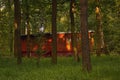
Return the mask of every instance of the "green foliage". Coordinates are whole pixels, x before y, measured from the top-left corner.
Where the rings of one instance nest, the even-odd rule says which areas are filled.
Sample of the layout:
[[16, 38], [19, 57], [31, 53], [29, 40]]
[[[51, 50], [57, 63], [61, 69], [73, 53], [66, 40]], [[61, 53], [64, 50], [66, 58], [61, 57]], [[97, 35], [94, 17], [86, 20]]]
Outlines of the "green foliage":
[[[119, 53], [120, 49], [120, 19], [119, 21], [120, 15], [120, 0], [100, 0], [100, 5], [102, 16], [102, 24], [104, 33], [105, 41], [110, 51], [114, 51], [118, 53]], [[46, 32], [51, 32], [51, 13], [52, 15], [51, 2], [53, 0], [27, 0], [29, 11], [30, 22], [30, 26], [32, 29], [32, 33], [35, 35], [41, 23], [44, 23], [45, 31]], [[9, 0], [11, 1], [10, 5], [11, 9], [10, 11], [9, 8], [8, 0], [0, 0], [0, 50], [1, 54], [8, 53], [9, 55], [9, 50], [10, 38], [13, 34], [10, 31], [10, 30], [14, 25], [13, 26], [14, 20], [14, 13], [13, 0]], [[57, 0], [57, 21], [57, 31], [59, 32], [70, 31], [70, 20], [69, 9], [70, 5], [69, 0]], [[96, 29], [95, 23], [95, 7], [96, 5], [95, 0], [89, 0], [88, 3], [88, 23], [89, 29]], [[21, 0], [22, 20], [21, 32], [22, 34], [25, 32], [26, 22], [26, 16], [25, 14], [27, 10], [26, 9], [26, 0]], [[79, 14], [80, 7], [79, 2], [78, 0], [74, 0], [76, 1], [76, 5], [75, 20], [76, 31], [80, 31], [80, 12]], [[62, 21], [60, 20], [65, 19]]]
[[34, 58], [30, 59], [26, 58], [23, 58], [23, 64], [19, 65], [15, 64], [16, 63], [16, 59], [14, 58], [9, 58], [5, 57], [7, 58], [0, 57], [0, 80], [119, 80], [120, 78], [119, 73], [120, 75], [120, 56], [104, 56], [98, 57], [92, 56], [92, 61], [93, 69], [91, 73], [82, 72], [81, 63], [81, 62], [78, 63], [74, 61], [72, 57], [62, 57], [58, 58], [58, 64], [56, 65], [52, 65], [51, 63], [51, 59], [49, 58], [41, 58], [41, 61], [39, 66], [36, 66], [36, 60]]
[[10, 21], [13, 21], [13, 11], [9, 9], [9, 7], [7, 1], [6, 0], [4, 1], [0, 1], [0, 56], [1, 54], [4, 55], [10, 55], [9, 51], [9, 47], [11, 35], [10, 29], [11, 31], [11, 26], [13, 26], [13, 22]]
[[[119, 9], [120, 5], [120, 1], [118, 0], [112, 0], [108, 1], [106, 0], [102, 0], [102, 4], [106, 6], [102, 6], [103, 21], [103, 27], [105, 36], [105, 40], [110, 51], [113, 51], [117, 53], [120, 53], [120, 22], [119, 18], [120, 18], [119, 14], [120, 10]], [[109, 5], [108, 3], [109, 1]]]

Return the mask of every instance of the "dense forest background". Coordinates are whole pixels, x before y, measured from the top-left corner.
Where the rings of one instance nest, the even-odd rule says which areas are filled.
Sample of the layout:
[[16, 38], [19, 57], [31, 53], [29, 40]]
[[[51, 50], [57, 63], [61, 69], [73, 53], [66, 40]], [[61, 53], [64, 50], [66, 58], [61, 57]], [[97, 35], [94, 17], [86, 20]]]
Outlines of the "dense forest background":
[[[30, 17], [29, 18], [29, 24], [31, 29], [30, 30], [30, 34], [37, 34], [39, 26], [41, 26], [41, 23], [45, 28], [45, 32], [51, 32], [51, 16], [52, 12], [51, 5], [51, 0], [20, 0], [21, 4], [21, 14], [22, 18], [21, 23], [22, 24], [21, 29], [21, 35], [24, 34], [25, 34], [26, 26], [27, 25], [26, 18]], [[102, 26], [104, 34], [104, 39], [109, 51], [112, 52], [116, 53], [120, 53], [120, 0], [100, 0], [99, 6], [101, 10], [102, 20]], [[11, 55], [14, 53], [11, 53], [11, 47], [13, 35], [14, 21], [14, 9], [13, 0], [0, 0], [0, 54], [6, 55]], [[57, 6], [57, 32], [68, 32], [71, 30], [70, 23], [70, 14], [69, 16], [70, 1], [68, 0], [59, 0]], [[96, 34], [96, 17], [95, 10], [96, 4], [95, 0], [89, 0], [88, 7], [88, 26], [89, 30], [94, 30]], [[80, 22], [80, 16], [79, 12], [80, 12], [79, 0], [76, 0], [76, 4], [74, 18], [75, 16], [75, 22], [76, 32], [79, 32], [80, 30], [80, 25], [79, 20]], [[96, 35], [93, 36], [96, 37]]]

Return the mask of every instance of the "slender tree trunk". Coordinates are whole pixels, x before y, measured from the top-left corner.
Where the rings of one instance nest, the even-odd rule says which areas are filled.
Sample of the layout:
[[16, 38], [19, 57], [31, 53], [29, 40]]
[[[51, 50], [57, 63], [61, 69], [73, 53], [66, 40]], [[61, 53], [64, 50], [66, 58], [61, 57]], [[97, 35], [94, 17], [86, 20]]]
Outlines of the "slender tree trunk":
[[40, 59], [43, 52], [42, 51], [42, 47], [44, 43], [43, 33], [41, 33], [38, 35], [37, 42], [38, 46], [37, 55], [37, 64], [36, 62], [37, 66], [39, 66]]
[[97, 25], [96, 34], [97, 45], [96, 48], [97, 46], [96, 52], [97, 56], [100, 56], [102, 52], [103, 54], [105, 46], [104, 40], [104, 36], [102, 26], [102, 21], [100, 9], [100, 1], [98, 0], [96, 0], [96, 12], [95, 10], [96, 14], [96, 27]]
[[29, 5], [28, 7], [29, 3], [28, 5], [28, 0], [25, 1], [26, 5], [26, 9], [25, 12], [26, 18], [26, 22], [27, 34], [27, 56], [30, 57], [30, 50], [31, 52], [30, 47], [30, 42], [31, 44], [30, 39], [30, 26], [29, 22], [30, 24], [29, 19], [30, 21], [29, 14]]
[[80, 0], [80, 8], [81, 6], [80, 11], [81, 25], [81, 33], [82, 47], [82, 67], [84, 71], [86, 71], [90, 72], [92, 68], [91, 65], [90, 52], [89, 40], [88, 35], [88, 16], [87, 12], [88, 8], [88, 0]]
[[78, 63], [79, 59], [79, 58], [77, 50], [77, 44], [76, 46], [77, 42], [76, 44], [77, 41], [76, 40], [75, 27], [74, 15], [75, 9], [75, 0], [70, 0], [70, 12], [71, 26], [71, 37], [72, 49], [74, 56], [75, 59]]
[[21, 13], [20, 4], [19, 0], [14, 0], [14, 53], [17, 54], [17, 63], [20, 64], [21, 64], [22, 60], [21, 53], [21, 44], [20, 33], [21, 19]]
[[52, 63], [55, 64], [57, 63], [57, 27], [56, 23], [57, 9], [57, 0], [52, 0]]
[[[12, 55], [13, 51], [13, 27], [11, 23], [11, 21], [10, 21], [9, 20], [10, 32], [10, 38], [9, 36], [10, 40], [10, 55]], [[9, 18], [11, 20], [11, 15], [12, 15], [11, 12], [12, 8], [11, 10], [11, 2], [12, 1], [8, 0], [8, 6]]]

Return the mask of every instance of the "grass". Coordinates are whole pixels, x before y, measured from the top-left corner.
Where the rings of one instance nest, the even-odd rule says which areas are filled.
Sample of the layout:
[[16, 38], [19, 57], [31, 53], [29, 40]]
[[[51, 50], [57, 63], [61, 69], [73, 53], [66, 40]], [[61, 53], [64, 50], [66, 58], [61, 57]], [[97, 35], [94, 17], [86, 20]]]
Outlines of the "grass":
[[104, 56], [100, 57], [92, 56], [92, 72], [90, 73], [83, 72], [81, 68], [81, 61], [78, 63], [74, 61], [72, 57], [64, 57], [58, 58], [58, 62], [57, 65], [52, 65], [51, 63], [51, 59], [49, 58], [42, 58], [40, 61], [40, 65], [38, 66], [36, 66], [36, 59], [34, 58], [29, 59], [27, 58], [23, 58], [23, 63], [21, 65], [17, 65], [16, 63], [16, 59], [15, 58], [7, 57], [0, 57], [0, 80], [120, 80], [120, 56]]

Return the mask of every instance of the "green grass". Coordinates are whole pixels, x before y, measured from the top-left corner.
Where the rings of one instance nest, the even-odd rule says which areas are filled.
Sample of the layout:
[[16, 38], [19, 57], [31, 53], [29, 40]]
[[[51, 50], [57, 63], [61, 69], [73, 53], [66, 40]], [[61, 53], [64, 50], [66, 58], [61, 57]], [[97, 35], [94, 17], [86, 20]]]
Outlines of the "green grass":
[[92, 56], [92, 72], [90, 73], [83, 72], [81, 66], [81, 61], [78, 63], [74, 61], [72, 57], [64, 57], [58, 58], [58, 62], [57, 65], [52, 65], [51, 63], [51, 59], [49, 58], [42, 58], [40, 61], [40, 65], [38, 66], [36, 66], [36, 59], [34, 58], [29, 59], [27, 58], [23, 58], [23, 63], [21, 65], [17, 65], [16, 63], [16, 59], [15, 58], [5, 57], [7, 58], [0, 57], [0, 80], [120, 80], [120, 56], [104, 56], [100, 57]]

